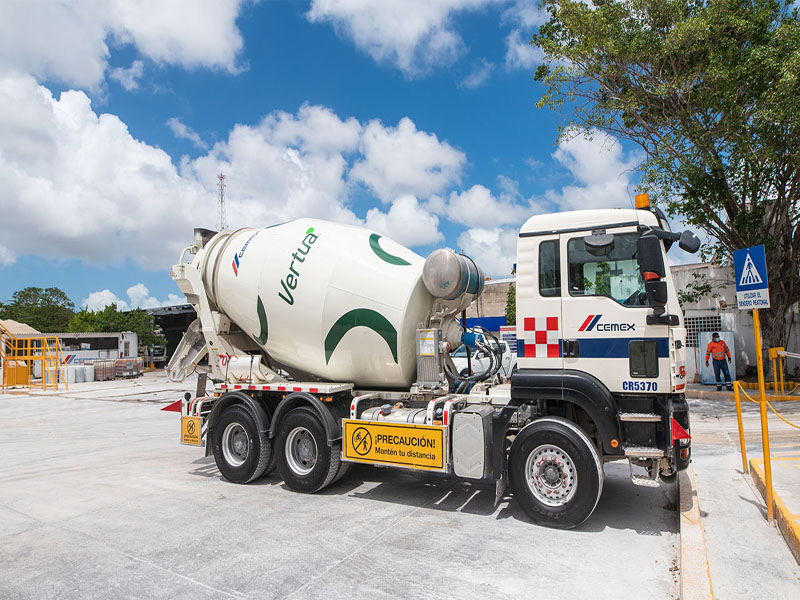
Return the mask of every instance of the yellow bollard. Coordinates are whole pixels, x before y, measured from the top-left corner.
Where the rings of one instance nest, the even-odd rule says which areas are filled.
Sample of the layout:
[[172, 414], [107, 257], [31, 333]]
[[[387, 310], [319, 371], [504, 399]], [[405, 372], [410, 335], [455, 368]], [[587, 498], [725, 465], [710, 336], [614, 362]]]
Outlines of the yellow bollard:
[[758, 309], [753, 309], [753, 317], [757, 362], [760, 403], [761, 429], [765, 475], [766, 500], [768, 521], [772, 522], [774, 518], [772, 481], [771, 474], [771, 464], [770, 457], [766, 399], [763, 368], [763, 364], [759, 317], [759, 313]]
[[779, 361], [780, 384], [781, 391], [781, 395], [785, 395], [784, 382], [784, 372], [783, 359], [783, 355], [779, 355], [778, 359]]
[[737, 379], [734, 383], [734, 390], [739, 434], [743, 469], [743, 473], [747, 473], [749, 472], [746, 454], [746, 450], [743, 429], [743, 423], [740, 396], [740, 384]]
[[[773, 382], [774, 394], [778, 396], [778, 382], [777, 359], [775, 355], [773, 355], [772, 358]], [[771, 350], [769, 354], [772, 354]]]

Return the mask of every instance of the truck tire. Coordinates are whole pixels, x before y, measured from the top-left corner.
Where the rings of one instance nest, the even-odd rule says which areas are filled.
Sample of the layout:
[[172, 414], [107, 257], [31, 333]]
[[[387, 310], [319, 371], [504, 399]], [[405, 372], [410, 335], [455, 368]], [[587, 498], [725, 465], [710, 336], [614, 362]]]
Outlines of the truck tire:
[[325, 429], [319, 418], [313, 410], [305, 407], [300, 407], [290, 411], [281, 422], [276, 440], [277, 460], [278, 471], [286, 484], [291, 490], [303, 493], [315, 493], [331, 483], [339, 470], [341, 447], [340, 441], [328, 446]]
[[558, 417], [544, 417], [528, 425], [516, 436], [509, 453], [509, 477], [514, 496], [531, 519], [538, 523], [555, 528], [569, 529], [577, 526], [592, 514], [602, 493], [603, 475], [602, 465], [591, 441], [585, 433], [574, 423]]
[[238, 404], [225, 408], [214, 427], [213, 450], [216, 463], [221, 474], [232, 483], [247, 483], [256, 479], [263, 474], [272, 454], [272, 444], [265, 434], [259, 432], [255, 418], [245, 406]]

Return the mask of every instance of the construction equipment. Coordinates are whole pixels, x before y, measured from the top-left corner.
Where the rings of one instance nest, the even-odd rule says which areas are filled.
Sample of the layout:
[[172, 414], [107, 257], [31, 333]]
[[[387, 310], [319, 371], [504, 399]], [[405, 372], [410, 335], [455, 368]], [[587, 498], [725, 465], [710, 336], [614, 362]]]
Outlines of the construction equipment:
[[[635, 484], [653, 485], [687, 467], [690, 459], [689, 418], [685, 394], [686, 333], [665, 253], [674, 242], [694, 253], [700, 244], [691, 233], [672, 233], [662, 213], [648, 205], [638, 209], [589, 210], [531, 217], [520, 230], [517, 259], [517, 369], [508, 377], [501, 372], [500, 344], [490, 331], [464, 329], [456, 317], [482, 293], [484, 274], [471, 258], [439, 249], [425, 259], [391, 240], [364, 229], [308, 218], [261, 229], [215, 232], [199, 229], [170, 274], [199, 314], [166, 368], [173, 381], [186, 377], [206, 354], [214, 391], [183, 400], [181, 426], [183, 443], [205, 446], [225, 478], [236, 483], [250, 482], [276, 467], [289, 489], [313, 494], [343, 475], [351, 462], [444, 473], [467, 479], [495, 481], [498, 500], [509, 483], [516, 499], [534, 520], [555, 527], [574, 527], [591, 515], [602, 493], [604, 461], [628, 459]], [[474, 374], [458, 372], [449, 353], [462, 343], [488, 354], [489, 366]]]

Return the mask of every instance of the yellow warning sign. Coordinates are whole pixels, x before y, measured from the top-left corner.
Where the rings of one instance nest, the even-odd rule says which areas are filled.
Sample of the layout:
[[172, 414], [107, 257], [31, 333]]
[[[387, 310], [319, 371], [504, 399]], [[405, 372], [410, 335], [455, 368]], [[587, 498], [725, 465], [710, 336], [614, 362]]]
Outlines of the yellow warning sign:
[[181, 418], [181, 443], [190, 445], [201, 446], [201, 418], [185, 416]]
[[344, 440], [343, 455], [345, 460], [369, 463], [385, 464], [427, 470], [445, 471], [445, 439], [443, 427], [350, 420], [343, 420], [343, 436]]

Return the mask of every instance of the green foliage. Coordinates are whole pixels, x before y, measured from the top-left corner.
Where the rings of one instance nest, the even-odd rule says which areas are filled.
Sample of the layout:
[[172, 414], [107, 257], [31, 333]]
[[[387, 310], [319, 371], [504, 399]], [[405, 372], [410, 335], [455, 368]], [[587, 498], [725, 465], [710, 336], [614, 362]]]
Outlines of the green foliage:
[[116, 304], [112, 304], [99, 311], [90, 311], [83, 309], [73, 317], [68, 326], [68, 331], [77, 333], [86, 332], [118, 332], [131, 331], [137, 334], [140, 345], [147, 346], [155, 344], [166, 344], [163, 336], [155, 334], [155, 324], [153, 316], [140, 309], [124, 312], [118, 310]]
[[597, 270], [595, 274], [595, 282], [594, 284], [595, 290], [594, 294], [611, 297], [611, 284], [610, 265], [606, 262], [599, 262], [597, 265]]
[[64, 332], [70, 320], [75, 313], [75, 305], [63, 291], [54, 287], [48, 288], [28, 287], [14, 292], [11, 303], [0, 303], [0, 319], [10, 319], [26, 324], [43, 333]]
[[713, 291], [713, 286], [704, 273], [693, 272], [691, 280], [686, 285], [683, 290], [678, 290], [678, 299], [681, 307], [687, 304], [694, 304], [698, 302], [706, 296], [710, 294], [712, 298], [716, 298], [720, 295]]
[[[516, 325], [516, 287], [513, 281], [509, 286], [507, 294], [507, 301], [505, 309], [506, 325]], [[511, 273], [513, 277], [516, 272], [516, 268], [514, 268]]]
[[537, 69], [535, 78], [547, 87], [537, 106], [570, 111], [559, 135], [563, 138], [585, 131], [602, 131], [638, 145], [644, 152], [642, 187], [671, 214], [704, 231], [712, 240], [712, 254], [729, 257], [733, 249], [765, 243], [773, 308], [765, 314], [771, 344], [782, 345], [787, 331], [785, 311], [800, 298], [800, 279], [796, 270], [800, 260], [800, 93], [800, 18], [790, 2], [775, 0], [594, 0], [593, 8], [573, 0], [542, 0], [551, 17], [533, 37], [532, 43], [543, 50], [548, 62]]

